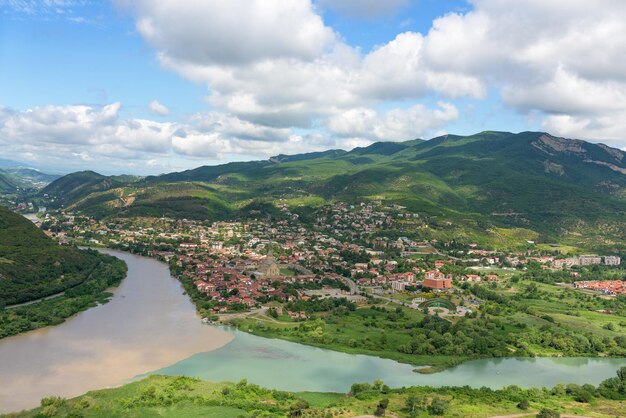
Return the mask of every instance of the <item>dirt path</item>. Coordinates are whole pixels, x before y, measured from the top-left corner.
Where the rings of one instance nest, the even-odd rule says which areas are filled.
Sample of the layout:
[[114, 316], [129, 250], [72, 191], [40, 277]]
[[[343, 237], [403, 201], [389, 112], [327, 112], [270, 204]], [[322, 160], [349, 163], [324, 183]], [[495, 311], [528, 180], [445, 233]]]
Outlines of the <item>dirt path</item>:
[[269, 308], [263, 307], [262, 308], [254, 309], [250, 311], [246, 312], [233, 313], [219, 314], [218, 316], [220, 320], [227, 320], [232, 319], [245, 318], [252, 315], [259, 314], [265, 314], [268, 309]]

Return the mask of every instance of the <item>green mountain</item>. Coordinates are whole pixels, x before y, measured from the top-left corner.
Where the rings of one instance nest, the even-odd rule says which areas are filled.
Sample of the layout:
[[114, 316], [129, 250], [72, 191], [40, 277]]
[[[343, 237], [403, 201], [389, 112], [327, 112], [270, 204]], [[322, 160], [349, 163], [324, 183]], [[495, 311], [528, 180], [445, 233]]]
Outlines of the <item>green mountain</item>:
[[[470, 239], [491, 234], [517, 234], [518, 238], [575, 241], [586, 246], [613, 246], [626, 235], [622, 221], [626, 212], [626, 153], [602, 144], [555, 137], [543, 132], [484, 132], [470, 136], [445, 135], [427, 141], [381, 142], [347, 152], [333, 150], [321, 153], [274, 157], [267, 161], [239, 162], [150, 177], [129, 183], [91, 173], [75, 173], [51, 183], [43, 192], [57, 197], [57, 203], [87, 213], [102, 216], [164, 215], [203, 219], [221, 219], [261, 212], [269, 212], [279, 203], [309, 209], [331, 200], [355, 202], [370, 200], [399, 204], [438, 221], [440, 228], [429, 237]], [[463, 224], [463, 228], [446, 228], [443, 219], [456, 225]]]
[[78, 250], [77, 248], [61, 246], [47, 236], [29, 220], [0, 206], [0, 305], [7, 305], [24, 302], [54, 294], [75, 286], [85, 281], [89, 273], [105, 259], [96, 253]]
[[0, 170], [0, 193], [7, 193], [14, 192], [18, 186], [14, 183], [14, 179], [7, 173], [6, 173], [2, 170]]
[[4, 179], [9, 185], [8, 187], [4, 187], [0, 186], [0, 192], [14, 192], [16, 188], [28, 189], [33, 188], [39, 189], [45, 186], [51, 182], [61, 177], [60, 175], [53, 175], [44, 173], [34, 169], [19, 167], [8, 167], [0, 169], [0, 179]]
[[0, 194], [15, 193], [17, 188], [24, 189], [38, 189], [59, 178], [61, 175], [52, 175], [44, 173], [36, 169], [30, 168], [26, 165], [16, 161], [0, 158]]
[[106, 191], [112, 188], [117, 187], [123, 184], [112, 177], [105, 176], [92, 171], [82, 171], [63, 176], [42, 189], [41, 194], [55, 200], [55, 206], [62, 206], [70, 202], [76, 201], [93, 193]]

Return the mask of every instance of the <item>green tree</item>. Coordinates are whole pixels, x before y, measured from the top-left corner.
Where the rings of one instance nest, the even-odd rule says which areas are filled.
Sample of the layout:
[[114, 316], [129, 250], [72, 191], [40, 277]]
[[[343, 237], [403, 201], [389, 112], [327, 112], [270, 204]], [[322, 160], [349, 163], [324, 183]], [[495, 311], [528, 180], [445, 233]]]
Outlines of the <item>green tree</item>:
[[383, 398], [378, 404], [374, 414], [376, 415], [374, 416], [384, 416], [389, 403], [389, 399], [385, 398]]
[[443, 399], [439, 398], [434, 398], [428, 408], [428, 412], [432, 415], [444, 415], [449, 405], [449, 402]]
[[405, 408], [409, 415], [409, 416], [413, 417], [417, 415], [417, 413], [424, 410], [426, 402], [424, 397], [415, 395], [416, 394], [410, 394], [407, 398], [405, 404]]
[[535, 416], [538, 418], [560, 418], [560, 413], [556, 411], [544, 408]]

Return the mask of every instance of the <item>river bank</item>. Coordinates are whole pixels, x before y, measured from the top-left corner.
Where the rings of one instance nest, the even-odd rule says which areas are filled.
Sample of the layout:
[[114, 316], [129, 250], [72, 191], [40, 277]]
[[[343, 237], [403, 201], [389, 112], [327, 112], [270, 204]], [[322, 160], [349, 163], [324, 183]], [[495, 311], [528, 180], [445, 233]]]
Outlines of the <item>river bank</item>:
[[242, 381], [235, 383], [218, 383], [183, 377], [153, 376], [111, 390], [91, 392], [75, 399], [48, 399], [42, 407], [12, 417], [33, 418], [43, 413], [47, 416], [113, 417], [122, 416], [145, 417], [163, 416], [174, 417], [208, 417], [231, 418], [261, 416], [269, 418], [300, 417], [348, 417], [371, 418], [378, 416], [405, 418], [431, 416], [478, 418], [516, 418], [526, 416], [536, 416], [539, 411], [554, 413], [548, 416], [612, 418], [624, 415], [624, 397], [611, 391], [607, 383], [599, 387], [570, 385], [567, 390], [561, 386], [545, 390], [525, 390], [513, 387], [495, 391], [463, 387], [447, 388], [417, 387], [392, 389], [381, 383], [352, 385], [350, 394], [338, 393], [279, 391]]
[[277, 339], [262, 338], [249, 333], [203, 324], [192, 303], [184, 293], [180, 282], [171, 276], [166, 265], [155, 260], [118, 251], [101, 250], [127, 261], [129, 275], [115, 291], [111, 302], [81, 313], [59, 326], [46, 328], [0, 341], [0, 375], [4, 378], [0, 390], [0, 412], [7, 412], [35, 406], [45, 396], [73, 397], [92, 389], [120, 385], [139, 375], [150, 373], [195, 376], [214, 381], [236, 381], [244, 379], [276, 389], [346, 393], [352, 383], [381, 379], [393, 387], [418, 385], [483, 386], [498, 388], [513, 384], [525, 387], [538, 386], [552, 386], [557, 383], [596, 383], [614, 374], [618, 367], [626, 365], [626, 359], [589, 358], [569, 359], [496, 359], [471, 361], [440, 373], [425, 375], [414, 373], [412, 365], [378, 357], [327, 350]]
[[[598, 358], [611, 357], [619, 360], [623, 358], [623, 354], [617, 354], [569, 351], [565, 352], [552, 349], [540, 349], [533, 353], [527, 350], [515, 351], [515, 347], [497, 329], [520, 329], [519, 324], [507, 324], [500, 320], [481, 319], [466, 323], [462, 331], [465, 335], [464, 341], [482, 340], [484, 346], [501, 345], [496, 351], [468, 352], [467, 348], [459, 350], [453, 355], [438, 354], [432, 347], [419, 353], [406, 347], [414, 344], [411, 334], [427, 316], [418, 310], [408, 308], [397, 303], [390, 303], [382, 300], [357, 309], [358, 315], [349, 310], [338, 315], [331, 312], [314, 311], [311, 321], [282, 321], [268, 316], [266, 311], [241, 312], [219, 316], [221, 324], [236, 326], [240, 331], [262, 337], [281, 340], [348, 354], [374, 356], [407, 364], [413, 366], [415, 371], [421, 374], [436, 374], [470, 361], [481, 360], [516, 358], [565, 358], [569, 357], [588, 358]], [[210, 317], [213, 312], [203, 308], [207, 300], [206, 294], [197, 291], [192, 279], [182, 274], [177, 274], [175, 266], [170, 272], [179, 279], [201, 315]], [[440, 345], [455, 347], [452, 341], [443, 342], [439, 341]], [[555, 335], [561, 336], [561, 329], [553, 327]], [[485, 339], [484, 330], [496, 330], [487, 332], [489, 339]], [[438, 328], [431, 320], [431, 328]], [[438, 333], [443, 336], [444, 332], [439, 328]], [[523, 320], [535, 320], [534, 316]]]
[[88, 390], [120, 385], [137, 375], [169, 365], [199, 352], [206, 352], [226, 345], [233, 337], [225, 331], [203, 325], [192, 303], [184, 296], [180, 283], [170, 275], [167, 266], [157, 261], [117, 251], [100, 250], [126, 261], [129, 269], [127, 278], [113, 291], [114, 295], [109, 303], [86, 310], [59, 325], [40, 329], [0, 340], [0, 374], [2, 381], [0, 388], [0, 412], [8, 412], [35, 406], [42, 397], [53, 395], [67, 397], [76, 396]]

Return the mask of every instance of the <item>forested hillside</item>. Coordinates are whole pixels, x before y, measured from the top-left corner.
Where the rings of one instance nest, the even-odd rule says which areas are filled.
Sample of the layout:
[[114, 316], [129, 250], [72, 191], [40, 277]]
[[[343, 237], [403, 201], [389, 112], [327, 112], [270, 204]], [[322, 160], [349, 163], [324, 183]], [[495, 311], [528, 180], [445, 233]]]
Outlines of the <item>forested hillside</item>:
[[93, 251], [82, 251], [73, 247], [61, 246], [47, 236], [27, 219], [0, 206], [0, 306], [10, 305], [25, 302], [61, 292], [79, 285], [89, 279], [91, 274], [104, 264], [113, 262], [112, 258]]
[[333, 200], [356, 202], [376, 200], [403, 205], [412, 210], [440, 220], [463, 224], [466, 231], [480, 233], [495, 227], [523, 229], [545, 241], [574, 240], [584, 246], [599, 245], [610, 247], [619, 246], [626, 232], [622, 221], [626, 213], [626, 153], [604, 145], [556, 137], [540, 132], [507, 133], [503, 132], [483, 132], [472, 136], [447, 135], [426, 141], [416, 140], [402, 143], [382, 142], [347, 152], [336, 151], [289, 156], [281, 155], [268, 160], [200, 167], [196, 169], [126, 182], [92, 173], [74, 173], [54, 182], [43, 191], [56, 199], [53, 204], [97, 216], [169, 216], [213, 220], [260, 214], [274, 216], [277, 205], [287, 205], [309, 213], [325, 202]]

